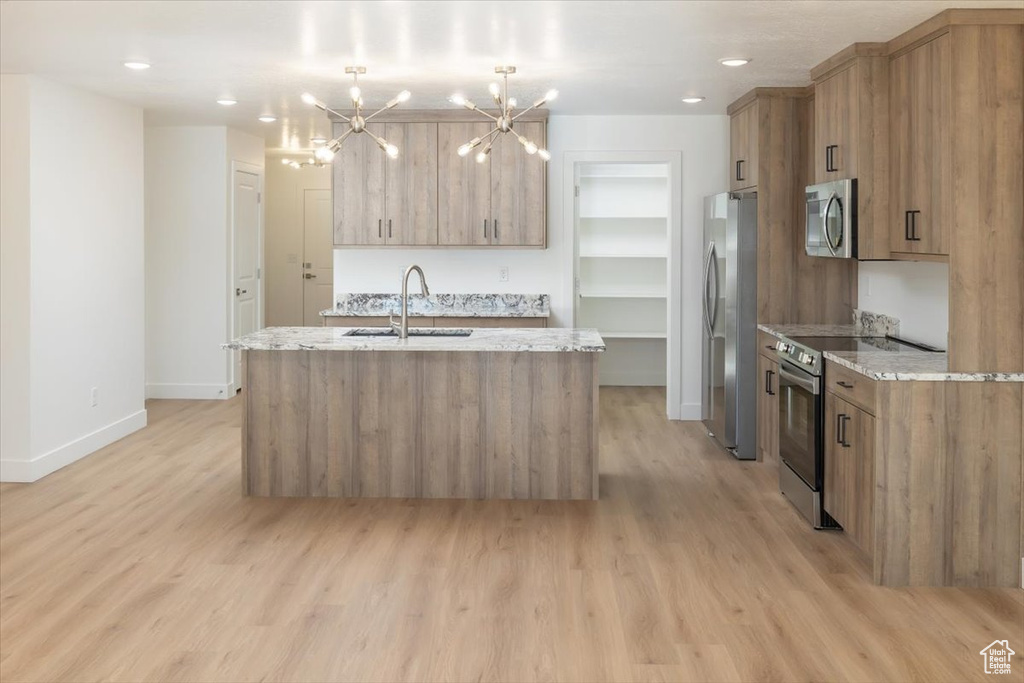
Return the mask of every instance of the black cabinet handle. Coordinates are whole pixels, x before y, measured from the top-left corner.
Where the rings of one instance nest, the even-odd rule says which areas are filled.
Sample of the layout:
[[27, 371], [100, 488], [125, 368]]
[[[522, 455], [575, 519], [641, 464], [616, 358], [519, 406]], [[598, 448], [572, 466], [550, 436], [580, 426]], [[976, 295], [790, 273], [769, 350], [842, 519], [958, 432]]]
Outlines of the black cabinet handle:
[[855, 385], [847, 383], [844, 381], [837, 381], [837, 385], [844, 388], [849, 389], [853, 389]]
[[498, 223], [497, 219], [492, 219], [493, 221], [493, 237], [497, 240], [499, 236], [498, 229]]
[[837, 441], [842, 447], [847, 448], [851, 446], [846, 440], [846, 424], [851, 418], [845, 414], [839, 414], [837, 421]]
[[388, 219], [388, 238], [392, 238], [392, 219]]
[[381, 238], [383, 237], [382, 230], [382, 219], [378, 219], [378, 237]]
[[742, 174], [742, 164], [744, 164], [745, 160], [736, 160], [735, 180], [740, 181], [745, 180]]
[[908, 241], [920, 241], [920, 239], [916, 233], [916, 215], [922, 212], [918, 210], [909, 210], [905, 212], [905, 239]]
[[486, 239], [488, 235], [487, 224], [488, 223], [487, 219], [483, 219], [483, 230], [484, 238]]
[[838, 170], [835, 165], [834, 154], [838, 147], [838, 145], [828, 145], [826, 148], [826, 172], [834, 172]]
[[772, 377], [775, 373], [771, 370], [767, 370], [765, 373], [765, 391], [768, 396], [773, 396], [777, 394], [772, 390]]

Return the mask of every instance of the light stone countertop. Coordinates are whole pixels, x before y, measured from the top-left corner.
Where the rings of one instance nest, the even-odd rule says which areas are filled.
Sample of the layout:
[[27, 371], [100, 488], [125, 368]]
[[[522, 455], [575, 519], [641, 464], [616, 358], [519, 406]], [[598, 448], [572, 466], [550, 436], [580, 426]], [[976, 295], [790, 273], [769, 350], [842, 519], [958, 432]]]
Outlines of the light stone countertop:
[[[222, 348], [238, 350], [312, 350], [335, 351], [444, 351], [471, 352], [603, 352], [606, 347], [596, 329], [566, 328], [474, 328], [468, 337], [441, 336], [439, 328], [419, 328], [427, 336], [412, 336], [404, 340], [391, 336], [347, 336], [352, 330], [361, 328], [333, 327], [269, 327], [222, 345]], [[410, 333], [418, 328], [410, 327]]]
[[[948, 353], [907, 350], [896, 352], [880, 350], [865, 351], [824, 351], [824, 358], [875, 380], [884, 381], [969, 381], [1024, 382], [1024, 373], [980, 373], [948, 372]], [[758, 329], [774, 336], [799, 337], [855, 336], [879, 336], [875, 332], [853, 325], [773, 324], [769, 325], [759, 324]]]
[[[550, 317], [550, 299], [548, 294], [442, 294], [429, 295], [409, 294], [408, 316], [413, 317], [490, 317], [545, 318]], [[399, 315], [401, 311], [401, 296], [396, 293], [337, 293], [335, 308], [321, 311], [320, 315], [326, 317], [385, 317], [389, 315]]]

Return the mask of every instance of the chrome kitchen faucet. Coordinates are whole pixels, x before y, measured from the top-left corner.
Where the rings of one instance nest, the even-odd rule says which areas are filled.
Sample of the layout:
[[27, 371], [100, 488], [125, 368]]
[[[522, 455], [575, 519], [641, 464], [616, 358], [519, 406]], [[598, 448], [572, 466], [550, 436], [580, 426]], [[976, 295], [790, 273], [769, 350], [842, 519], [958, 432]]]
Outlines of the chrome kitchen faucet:
[[389, 315], [389, 322], [391, 329], [395, 331], [400, 339], [408, 339], [408, 283], [410, 275], [413, 271], [417, 272], [419, 276], [421, 287], [421, 293], [425, 296], [429, 296], [429, 289], [427, 285], [423, 271], [418, 265], [412, 265], [407, 268], [403, 277], [401, 297], [401, 319], [399, 323], [395, 321], [393, 315]]

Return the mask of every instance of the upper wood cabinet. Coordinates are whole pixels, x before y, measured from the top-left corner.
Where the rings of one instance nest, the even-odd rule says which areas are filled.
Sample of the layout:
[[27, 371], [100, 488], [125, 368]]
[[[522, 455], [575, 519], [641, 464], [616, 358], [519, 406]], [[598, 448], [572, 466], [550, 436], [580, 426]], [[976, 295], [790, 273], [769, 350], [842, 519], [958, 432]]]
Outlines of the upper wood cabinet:
[[888, 120], [888, 60], [885, 43], [857, 43], [811, 70], [814, 86], [813, 184], [846, 179], [856, 179], [858, 224], [856, 255], [859, 260], [889, 259], [888, 196], [889, 189]]
[[463, 157], [457, 154], [458, 147], [469, 140], [486, 135], [492, 127], [486, 123], [454, 122], [438, 123], [438, 188], [439, 204], [438, 217], [439, 223], [438, 244], [446, 246], [453, 245], [490, 245], [491, 195], [491, 163], [480, 164], [476, 162], [472, 153]]
[[[369, 134], [350, 135], [335, 157], [332, 169], [334, 228], [334, 245], [384, 245], [386, 241], [384, 221], [385, 217], [385, 156]], [[368, 124], [367, 130], [382, 137], [386, 132], [384, 124]], [[336, 124], [334, 135], [338, 135], [345, 129]]]
[[891, 169], [890, 218], [891, 250], [897, 259], [903, 254], [948, 255], [950, 222], [952, 217], [950, 177], [951, 120], [950, 37], [947, 33], [892, 59], [890, 70]]
[[[490, 155], [491, 207], [490, 243], [494, 245], [513, 246], [544, 246], [545, 226], [546, 163], [535, 155], [529, 155], [514, 135], [502, 135], [496, 140]], [[544, 124], [540, 122], [524, 122], [516, 124], [516, 131], [541, 147], [546, 147]]]
[[398, 159], [385, 158], [386, 180], [385, 203], [386, 243], [404, 245], [436, 245], [438, 241], [438, 129], [437, 123], [387, 123], [385, 138], [401, 150]]
[[[370, 135], [352, 135], [345, 141], [333, 164], [334, 216], [334, 246], [546, 247], [546, 164], [540, 157], [528, 154], [515, 135], [498, 135], [485, 163], [476, 163], [476, 151], [462, 158], [456, 153], [461, 144], [492, 131], [492, 124], [461, 111], [405, 111], [380, 114], [366, 129], [398, 146], [401, 154], [394, 160], [383, 154]], [[542, 147], [546, 147], [546, 111], [532, 112], [515, 124], [515, 131]], [[335, 136], [347, 129], [347, 123], [335, 123]]]
[[759, 115], [758, 102], [756, 100], [732, 114], [730, 121], [730, 190], [735, 191], [754, 187], [758, 185], [759, 165]]

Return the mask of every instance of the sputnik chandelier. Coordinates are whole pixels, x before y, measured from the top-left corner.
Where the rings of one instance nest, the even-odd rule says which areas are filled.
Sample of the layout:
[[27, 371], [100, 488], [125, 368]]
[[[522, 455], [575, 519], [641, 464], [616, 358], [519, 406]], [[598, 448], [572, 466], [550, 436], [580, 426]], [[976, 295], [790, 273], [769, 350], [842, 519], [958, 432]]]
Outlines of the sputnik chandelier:
[[322, 161], [314, 157], [310, 157], [305, 161], [300, 161], [284, 158], [281, 160], [282, 164], [289, 166], [295, 169], [299, 169], [304, 167], [311, 166], [320, 168], [326, 166], [329, 162]]
[[309, 93], [303, 93], [302, 100], [306, 103], [335, 116], [348, 123], [350, 128], [314, 151], [315, 159], [325, 164], [330, 163], [346, 138], [352, 134], [365, 133], [371, 136], [380, 148], [391, 158], [397, 158], [399, 151], [397, 147], [366, 128], [366, 122], [386, 110], [391, 109], [410, 98], [411, 94], [408, 90], [404, 90], [374, 113], [364, 117], [361, 112], [364, 104], [358, 81], [359, 75], [367, 73], [364, 66], [350, 66], [345, 68], [345, 73], [353, 75], [353, 84], [349, 91], [355, 115], [348, 117], [332, 109]]
[[495, 123], [495, 128], [485, 135], [471, 140], [458, 148], [458, 154], [463, 157], [482, 144], [486, 145], [476, 156], [476, 161], [480, 163], [485, 162], [498, 135], [508, 133], [514, 135], [530, 155], [537, 154], [546, 162], [552, 157], [546, 149], [539, 148], [536, 144], [513, 130], [515, 121], [528, 112], [556, 98], [559, 91], [552, 89], [529, 107], [513, 115], [517, 103], [515, 99], [508, 97], [508, 75], [516, 73], [516, 66], [495, 66], [495, 73], [503, 74], [504, 84], [503, 88], [496, 83], [491, 83], [488, 89], [499, 110], [499, 116], [494, 116], [481, 109], [461, 95], [453, 95], [450, 99], [453, 103], [481, 113]]

